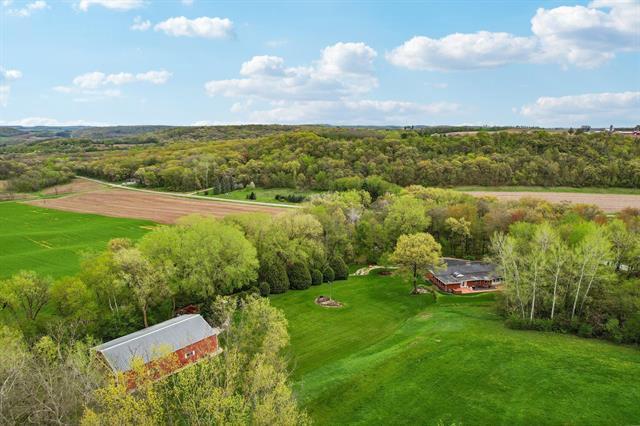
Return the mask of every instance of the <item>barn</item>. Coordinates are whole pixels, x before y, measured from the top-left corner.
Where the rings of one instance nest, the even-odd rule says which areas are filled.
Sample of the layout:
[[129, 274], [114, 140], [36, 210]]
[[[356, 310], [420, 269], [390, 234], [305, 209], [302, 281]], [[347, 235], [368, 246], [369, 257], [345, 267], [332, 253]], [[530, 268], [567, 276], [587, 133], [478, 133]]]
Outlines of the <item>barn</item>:
[[444, 268], [432, 270], [427, 274], [427, 278], [435, 285], [443, 291], [456, 294], [463, 294], [498, 290], [502, 279], [497, 275], [495, 265], [491, 263], [451, 258], [444, 258]]
[[177, 362], [171, 363], [171, 367], [163, 369], [162, 374], [167, 375], [178, 369], [193, 363], [205, 357], [217, 354], [221, 351], [218, 342], [219, 329], [211, 327], [198, 313], [179, 316], [136, 332], [118, 338], [95, 347], [93, 349], [98, 355], [102, 357], [114, 374], [122, 373], [131, 378], [132, 362], [136, 357], [142, 360], [146, 366], [154, 365], [159, 358], [173, 353]]

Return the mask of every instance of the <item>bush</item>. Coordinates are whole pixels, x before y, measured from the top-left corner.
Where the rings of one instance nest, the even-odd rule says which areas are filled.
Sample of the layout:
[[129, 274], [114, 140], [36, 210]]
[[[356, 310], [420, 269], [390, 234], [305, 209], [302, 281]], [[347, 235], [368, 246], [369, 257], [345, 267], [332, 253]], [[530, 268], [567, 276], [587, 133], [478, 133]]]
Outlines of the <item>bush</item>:
[[531, 321], [527, 318], [522, 318], [518, 316], [511, 316], [506, 319], [505, 324], [508, 328], [520, 330], [550, 331], [552, 331], [554, 323], [551, 319], [535, 319]]
[[583, 323], [579, 326], [577, 334], [582, 337], [592, 337], [593, 335], [593, 328], [590, 324], [584, 323]]
[[305, 195], [295, 194], [289, 194], [285, 195], [277, 194], [276, 193], [275, 198], [277, 201], [295, 203], [301, 203], [307, 200], [307, 198]]
[[333, 282], [335, 278], [335, 273], [333, 269], [329, 266], [326, 266], [322, 272], [323, 274], [323, 281], [326, 282]]
[[263, 281], [263, 282], [260, 283], [259, 288], [261, 296], [266, 297], [268, 297], [269, 296], [271, 291], [270, 287], [268, 283]]
[[256, 200], [257, 198], [255, 192], [252, 191], [250, 194], [248, 194], [246, 198], [250, 200]]
[[289, 268], [287, 274], [289, 279], [290, 287], [294, 289], [302, 290], [310, 287], [312, 283], [312, 278], [308, 268], [305, 263], [299, 262], [294, 262]]
[[272, 259], [263, 263], [265, 265], [261, 265], [260, 278], [269, 284], [271, 294], [284, 293], [290, 288], [290, 285], [286, 270], [283, 264], [278, 259]]
[[312, 269], [311, 271], [312, 285], [318, 285], [322, 284], [323, 280], [324, 279], [323, 274], [320, 270], [316, 269]]
[[613, 341], [617, 343], [621, 343], [623, 339], [622, 331], [620, 327], [619, 320], [616, 318], [611, 318], [607, 320], [605, 325], [605, 329], [609, 338]]
[[333, 270], [335, 274], [335, 280], [347, 280], [349, 273], [347, 265], [341, 257], [336, 257], [331, 261], [330, 265]]

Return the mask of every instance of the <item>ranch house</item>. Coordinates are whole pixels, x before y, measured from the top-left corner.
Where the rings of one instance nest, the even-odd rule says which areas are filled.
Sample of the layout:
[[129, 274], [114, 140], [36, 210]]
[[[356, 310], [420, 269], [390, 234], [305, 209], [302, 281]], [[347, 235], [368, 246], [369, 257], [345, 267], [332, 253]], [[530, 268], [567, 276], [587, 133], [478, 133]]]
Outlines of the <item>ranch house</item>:
[[[218, 354], [221, 350], [218, 343], [218, 336], [220, 329], [211, 327], [198, 313], [179, 316], [136, 332], [123, 336], [92, 348], [107, 364], [114, 374], [124, 374], [130, 389], [135, 388], [134, 374], [132, 370], [132, 361], [137, 358], [141, 359], [147, 368], [154, 367], [159, 377], [168, 375], [205, 357]], [[165, 362], [169, 353], [174, 355], [172, 362]]]
[[427, 274], [427, 278], [442, 291], [457, 294], [462, 294], [491, 291], [498, 289], [502, 279], [497, 275], [495, 265], [487, 262], [469, 261], [460, 259], [448, 258], [444, 258], [444, 268], [436, 270], [432, 270]]

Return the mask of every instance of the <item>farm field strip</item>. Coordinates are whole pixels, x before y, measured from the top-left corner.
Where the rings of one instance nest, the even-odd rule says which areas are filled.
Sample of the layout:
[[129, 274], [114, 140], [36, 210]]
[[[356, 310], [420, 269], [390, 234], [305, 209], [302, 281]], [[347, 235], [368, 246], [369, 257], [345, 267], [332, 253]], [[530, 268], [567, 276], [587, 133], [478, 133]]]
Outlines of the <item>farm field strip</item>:
[[276, 206], [254, 205], [250, 203], [242, 203], [211, 201], [209, 197], [197, 197], [202, 199], [190, 199], [191, 197], [179, 197], [174, 194], [166, 194], [154, 191], [138, 190], [129, 190], [116, 187], [103, 188], [95, 190], [53, 199], [43, 199], [28, 201], [27, 204], [59, 210], [97, 214], [114, 217], [145, 219], [160, 223], [173, 223], [180, 217], [191, 214], [203, 214], [221, 217], [232, 214], [251, 212], [262, 212], [272, 214], [276, 214], [286, 210], [287, 206]]
[[575, 204], [593, 204], [597, 206], [607, 213], [612, 213], [617, 212], [627, 207], [636, 208], [640, 208], [640, 195], [618, 194], [586, 193], [552, 192], [538, 192], [518, 191], [514, 192], [500, 191], [490, 191], [474, 190], [472, 191], [462, 191], [468, 194], [479, 197], [486, 196], [494, 197], [502, 201], [516, 201], [525, 197], [541, 199], [554, 203], [558, 203], [566, 201]]

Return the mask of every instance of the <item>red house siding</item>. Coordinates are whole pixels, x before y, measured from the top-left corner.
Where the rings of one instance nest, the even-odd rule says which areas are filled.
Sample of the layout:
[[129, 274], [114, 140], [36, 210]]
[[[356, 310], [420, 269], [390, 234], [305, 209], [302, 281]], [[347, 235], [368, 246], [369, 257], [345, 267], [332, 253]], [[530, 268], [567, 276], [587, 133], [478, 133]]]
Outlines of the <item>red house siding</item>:
[[181, 366], [185, 366], [198, 360], [205, 356], [215, 353], [218, 348], [217, 336], [214, 335], [178, 350], [174, 352], [178, 357]]
[[[218, 350], [218, 342], [217, 335], [214, 335], [180, 349], [171, 354], [177, 356], [177, 363], [173, 361], [169, 356], [159, 359], [150, 361], [149, 363], [145, 364], [145, 368], [152, 372], [153, 381], [171, 374], [186, 366], [195, 362], [207, 356], [215, 354]], [[135, 371], [128, 371], [124, 373], [128, 391], [136, 389], [136, 375]]]

